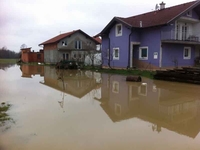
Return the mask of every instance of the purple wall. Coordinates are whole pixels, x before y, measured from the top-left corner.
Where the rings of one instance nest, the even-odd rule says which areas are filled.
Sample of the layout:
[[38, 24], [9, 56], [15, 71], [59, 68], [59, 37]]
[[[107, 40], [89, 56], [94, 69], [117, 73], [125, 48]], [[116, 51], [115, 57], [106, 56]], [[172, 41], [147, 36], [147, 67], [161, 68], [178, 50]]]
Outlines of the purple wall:
[[102, 39], [102, 56], [103, 66], [108, 66], [108, 58], [107, 53], [108, 55], [107, 51], [109, 48], [109, 38], [107, 36], [103, 36]]
[[199, 19], [199, 17], [195, 11], [193, 9], [192, 11], [192, 17], [188, 16], [187, 17], [187, 13], [182, 16], [195, 19]]
[[[129, 43], [129, 36], [131, 32], [130, 29], [129, 29], [123, 25], [122, 26], [122, 36], [120, 36], [116, 37], [115, 32], [115, 24], [110, 31], [109, 38], [110, 36], [110, 43], [111, 59], [111, 66], [114, 66], [126, 68], [128, 65], [128, 59]], [[119, 60], [113, 60], [113, 48], [117, 48], [118, 47], [120, 52], [119, 56]]]
[[[178, 66], [190, 66], [194, 65], [195, 51], [195, 50], [194, 46], [190, 45], [174, 44], [163, 44], [162, 46], [163, 50], [163, 54], [162, 67], [175, 67], [175, 65], [173, 61], [175, 59], [179, 60], [178, 61]], [[187, 60], [188, 59], [183, 59], [184, 46], [185, 47], [191, 47], [191, 59]]]
[[[139, 48], [142, 47], [148, 47], [148, 60], [139, 60], [148, 64], [151, 64], [155, 66], [159, 66], [159, 60], [160, 44], [160, 28], [149, 28], [147, 29], [143, 29], [140, 33], [140, 40], [139, 40], [141, 44], [138, 46], [134, 46], [134, 55], [136, 59], [139, 59]], [[154, 59], [154, 52], [157, 52], [158, 54], [158, 58], [156, 59]]]

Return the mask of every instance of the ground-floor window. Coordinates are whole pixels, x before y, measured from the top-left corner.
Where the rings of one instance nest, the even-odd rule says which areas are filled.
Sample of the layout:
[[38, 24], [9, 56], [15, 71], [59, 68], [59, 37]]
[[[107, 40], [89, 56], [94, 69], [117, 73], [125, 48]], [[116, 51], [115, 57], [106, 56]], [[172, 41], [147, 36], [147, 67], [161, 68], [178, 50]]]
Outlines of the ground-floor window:
[[63, 53], [63, 60], [69, 60], [69, 54], [67, 53]]
[[191, 59], [191, 47], [184, 47], [183, 56], [184, 59]]
[[113, 59], [115, 60], [119, 60], [119, 48], [113, 48]]
[[148, 60], [148, 47], [140, 47], [139, 50], [139, 59], [144, 60]]

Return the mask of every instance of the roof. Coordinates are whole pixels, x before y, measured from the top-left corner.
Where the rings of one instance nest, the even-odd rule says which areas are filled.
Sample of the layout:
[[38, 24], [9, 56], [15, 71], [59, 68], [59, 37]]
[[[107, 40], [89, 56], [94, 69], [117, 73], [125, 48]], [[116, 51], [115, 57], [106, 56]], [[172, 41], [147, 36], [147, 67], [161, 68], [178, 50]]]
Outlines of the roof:
[[96, 43], [99, 44], [99, 42], [87, 34], [81, 30], [80, 29], [78, 30], [74, 30], [70, 32], [64, 33], [54, 37], [38, 45], [44, 45], [58, 42], [63, 39], [72, 35], [75, 33], [80, 32], [91, 39], [92, 40]]
[[101, 44], [102, 40], [98, 37], [93, 37], [93, 39], [94, 39]]
[[[105, 31], [111, 27], [109, 26], [113, 24], [113, 22], [120, 22], [131, 28], [133, 27], [136, 28], [144, 28], [163, 25], [170, 23], [172, 21], [173, 21], [188, 11], [196, 7], [197, 6], [199, 7], [195, 10], [199, 13], [200, 13], [200, 6], [198, 6], [200, 4], [200, 1], [198, 0], [199, 1], [194, 1], [178, 5], [167, 8], [161, 9], [162, 10], [157, 10], [150, 12], [138, 15], [125, 18], [121, 17], [114, 17], [109, 23], [102, 31], [101, 33], [105, 32]], [[141, 25], [142, 23], [142, 27]]]

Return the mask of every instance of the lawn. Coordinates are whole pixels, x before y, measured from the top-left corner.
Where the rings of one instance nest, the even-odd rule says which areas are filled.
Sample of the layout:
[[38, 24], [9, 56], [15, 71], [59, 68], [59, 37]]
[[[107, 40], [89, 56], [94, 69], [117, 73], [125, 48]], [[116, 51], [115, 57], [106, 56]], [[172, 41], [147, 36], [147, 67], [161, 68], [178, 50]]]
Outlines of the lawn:
[[18, 60], [19, 59], [0, 59], [0, 63], [16, 63]]

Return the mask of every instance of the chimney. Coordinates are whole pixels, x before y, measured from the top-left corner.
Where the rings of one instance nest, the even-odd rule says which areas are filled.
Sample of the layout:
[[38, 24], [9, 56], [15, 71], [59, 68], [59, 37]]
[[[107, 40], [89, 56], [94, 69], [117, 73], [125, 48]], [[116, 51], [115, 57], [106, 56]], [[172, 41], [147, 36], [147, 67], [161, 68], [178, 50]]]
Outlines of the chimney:
[[140, 27], [143, 27], [143, 24], [141, 20], [140, 23]]
[[160, 10], [165, 9], [165, 3], [163, 2], [161, 3], [160, 4]]

